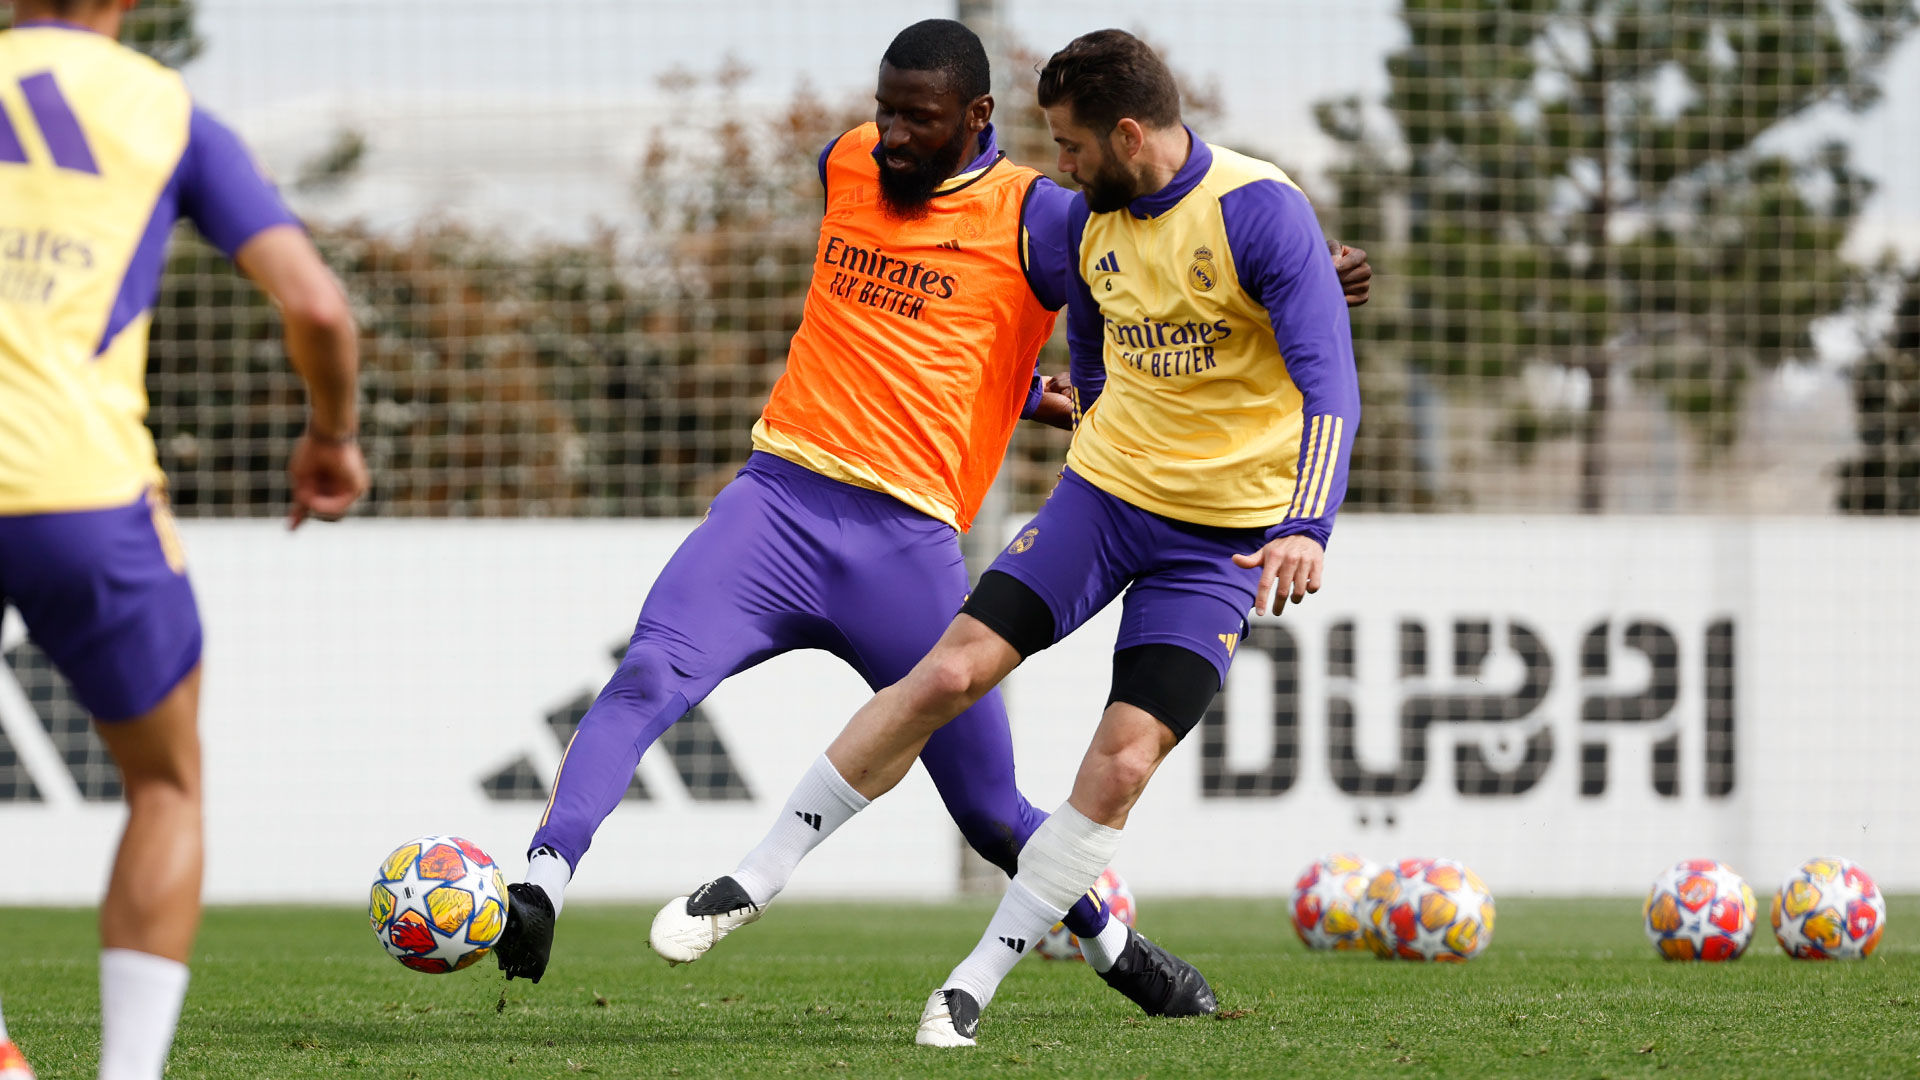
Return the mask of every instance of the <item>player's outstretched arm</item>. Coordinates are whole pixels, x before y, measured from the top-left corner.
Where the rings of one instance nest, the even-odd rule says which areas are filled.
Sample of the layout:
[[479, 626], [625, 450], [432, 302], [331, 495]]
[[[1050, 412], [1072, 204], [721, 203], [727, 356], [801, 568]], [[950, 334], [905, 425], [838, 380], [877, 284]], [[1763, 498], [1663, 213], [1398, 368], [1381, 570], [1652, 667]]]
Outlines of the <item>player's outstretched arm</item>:
[[345, 294], [303, 230], [286, 224], [265, 229], [248, 240], [235, 254], [236, 265], [272, 299], [282, 315], [289, 360], [308, 388], [309, 422], [293, 453], [288, 469], [294, 498], [288, 525], [296, 528], [309, 516], [328, 521], [339, 519], [368, 488], [368, 471], [356, 441], [358, 356], [356, 330]]

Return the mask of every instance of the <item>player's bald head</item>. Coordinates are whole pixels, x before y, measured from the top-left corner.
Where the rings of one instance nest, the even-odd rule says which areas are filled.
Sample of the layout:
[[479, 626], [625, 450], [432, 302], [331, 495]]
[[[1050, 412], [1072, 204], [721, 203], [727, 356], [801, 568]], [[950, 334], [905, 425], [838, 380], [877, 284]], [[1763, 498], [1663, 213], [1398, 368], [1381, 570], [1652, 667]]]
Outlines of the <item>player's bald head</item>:
[[1040, 107], [1069, 106], [1076, 121], [1101, 136], [1111, 132], [1121, 119], [1132, 119], [1147, 128], [1166, 129], [1180, 124], [1180, 99], [1177, 84], [1168, 66], [1144, 41], [1122, 30], [1108, 29], [1081, 35], [1051, 57], [1040, 73], [1037, 94]]
[[898, 70], [937, 73], [943, 78], [945, 89], [957, 95], [964, 104], [991, 92], [990, 66], [985, 49], [979, 37], [962, 23], [947, 19], [928, 19], [911, 25], [897, 34], [883, 56], [883, 62]]

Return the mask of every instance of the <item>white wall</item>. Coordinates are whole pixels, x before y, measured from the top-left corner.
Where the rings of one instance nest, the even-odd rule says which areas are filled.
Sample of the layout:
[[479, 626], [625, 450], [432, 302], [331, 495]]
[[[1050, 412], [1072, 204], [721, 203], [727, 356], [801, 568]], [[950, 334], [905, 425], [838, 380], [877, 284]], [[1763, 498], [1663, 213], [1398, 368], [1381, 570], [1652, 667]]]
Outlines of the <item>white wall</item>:
[[[1285, 790], [1234, 799], [1203, 794], [1205, 733], [1196, 731], [1165, 766], [1136, 812], [1116, 865], [1142, 893], [1283, 893], [1302, 864], [1325, 850], [1354, 847], [1378, 859], [1437, 853], [1466, 859], [1501, 893], [1637, 893], [1667, 862], [1701, 853], [1728, 860], [1765, 892], [1797, 860], [1822, 852], [1857, 858], [1890, 889], [1920, 889], [1920, 846], [1901, 827], [1920, 820], [1913, 714], [1920, 699], [1920, 583], [1911, 528], [1881, 522], [1349, 517], [1340, 525], [1323, 593], [1278, 620], [1296, 646], [1298, 768]], [[690, 522], [358, 522], [288, 535], [272, 523], [187, 522], [184, 528], [208, 634], [204, 714], [209, 812], [209, 900], [358, 900], [376, 862], [394, 843], [423, 832], [463, 832], [516, 869], [542, 803], [488, 799], [480, 782], [524, 755], [544, 783], [561, 750], [544, 717], [605, 682], [649, 583]], [[604, 827], [570, 897], [660, 897], [724, 872], [756, 840], [796, 777], [867, 694], [864, 684], [826, 653], [783, 656], [723, 686], [705, 706], [753, 801], [695, 802], [659, 748], [640, 767], [651, 801], [623, 803]], [[41, 802], [0, 801], [0, 902], [88, 902], [97, 895], [122, 814], [118, 804], [84, 802], [27, 701], [0, 668], [0, 725], [42, 794]], [[794, 883], [793, 894], [939, 896], [957, 881], [956, 835], [920, 772], [819, 850]], [[1016, 672], [1009, 689], [1023, 788], [1043, 808], [1061, 801], [1106, 693], [1115, 611]], [[1398, 760], [1398, 716], [1408, 694], [1511, 695], [1526, 674], [1511, 635], [1531, 632], [1541, 643], [1549, 686], [1535, 708], [1507, 724], [1437, 722], [1428, 730], [1425, 778], [1402, 796], [1347, 794], [1329, 762], [1329, 696], [1353, 702], [1359, 766], [1386, 771]], [[1224, 766], [1257, 769], [1271, 757], [1274, 662], [1255, 638], [1224, 694]], [[1641, 693], [1652, 672], [1621, 635], [1631, 622], [1657, 623], [1677, 644], [1678, 699], [1664, 720], [1638, 725], [1582, 723], [1586, 698]], [[1733, 789], [1721, 796], [1706, 790], [1704, 650], [1709, 625], [1729, 621], [1734, 632]], [[1515, 766], [1528, 736], [1550, 730], [1551, 754], [1525, 793], [1469, 796], [1455, 790], [1454, 746], [1480, 745], [1496, 769]], [[1493, 632], [1486, 662], [1455, 675], [1453, 623], [1486, 619]], [[1397, 627], [1406, 620], [1426, 626], [1427, 675], [1401, 677]], [[1357, 648], [1352, 679], [1329, 675], [1329, 629], [1350, 621]], [[1606, 792], [1580, 794], [1582, 741], [1609, 746]], [[1678, 734], [1677, 794], [1654, 792], [1652, 746]], [[1582, 641], [1602, 621], [1609, 623], [1607, 678], [1582, 677]], [[3, 643], [12, 649], [21, 629], [9, 615]]]

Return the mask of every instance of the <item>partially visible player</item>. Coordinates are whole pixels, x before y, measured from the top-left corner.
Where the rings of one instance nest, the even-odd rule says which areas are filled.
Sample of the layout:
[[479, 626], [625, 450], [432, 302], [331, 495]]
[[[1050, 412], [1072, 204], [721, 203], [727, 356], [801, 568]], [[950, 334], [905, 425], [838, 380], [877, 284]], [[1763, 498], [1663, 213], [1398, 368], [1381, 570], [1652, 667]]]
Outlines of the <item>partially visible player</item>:
[[175, 219], [187, 217], [277, 303], [284, 320], [287, 351], [309, 394], [309, 424], [292, 451], [290, 524], [340, 518], [368, 485], [356, 439], [357, 345], [346, 298], [300, 226], [233, 132], [196, 107], [178, 74], [116, 43], [122, 17], [136, 0], [14, 0], [15, 28], [0, 33], [0, 601], [18, 609], [32, 637], [68, 679], [122, 773], [128, 816], [100, 912], [103, 1080], [152, 1080], [163, 1071], [187, 983], [186, 959], [199, 922], [203, 838], [198, 713], [202, 631], [145, 416], [146, 337]]
[[[1028, 837], [1005, 897], [977, 946], [929, 998], [915, 1039], [925, 1046], [973, 1046], [980, 1013], [1005, 975], [1110, 863], [1129, 812], [1161, 761], [1197, 722], [1222, 685], [1249, 612], [1301, 601], [1320, 587], [1324, 547], [1342, 496], [1360, 404], [1346, 308], [1310, 204], [1278, 167], [1205, 144], [1180, 122], [1178, 89], [1163, 62], [1141, 41], [1118, 30], [1083, 35], [1049, 60], [1038, 90], [1066, 172], [1083, 188], [1070, 216], [1069, 346], [1080, 418], [1062, 478], [1043, 509], [984, 575], [931, 653], [859, 711], [817, 764], [829, 781], [799, 787], [749, 861], [770, 897], [828, 830], [811, 826], [824, 785], [850, 810], [826, 819], [837, 825], [899, 781], [926, 740], [1005, 678], [1021, 661], [1066, 636], [1115, 599], [1125, 596], [1109, 700], [1068, 800]], [[1200, 982], [1179, 992], [1188, 997], [1213, 1005], [1211, 990]], [[1135, 936], [1127, 948], [1151, 958], [1161, 950]], [[671, 903], [658, 918], [680, 918]]]

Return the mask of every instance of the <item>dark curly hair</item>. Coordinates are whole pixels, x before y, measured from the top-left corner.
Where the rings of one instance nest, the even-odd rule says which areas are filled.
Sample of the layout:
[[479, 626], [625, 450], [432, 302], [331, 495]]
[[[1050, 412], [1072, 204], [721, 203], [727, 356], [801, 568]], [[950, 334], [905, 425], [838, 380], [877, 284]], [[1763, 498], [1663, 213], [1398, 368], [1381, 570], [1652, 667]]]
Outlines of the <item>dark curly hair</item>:
[[989, 61], [980, 38], [962, 23], [946, 19], [928, 19], [907, 27], [895, 37], [883, 56], [884, 62], [902, 71], [937, 71], [947, 75], [949, 89], [957, 93], [963, 101], [971, 101], [992, 91]]
[[1131, 118], [1148, 128], [1164, 129], [1180, 124], [1180, 100], [1177, 84], [1168, 66], [1145, 42], [1122, 30], [1106, 29], [1082, 35], [1054, 54], [1040, 71], [1037, 94], [1041, 108], [1067, 103], [1075, 120], [1104, 137], [1122, 118]]

